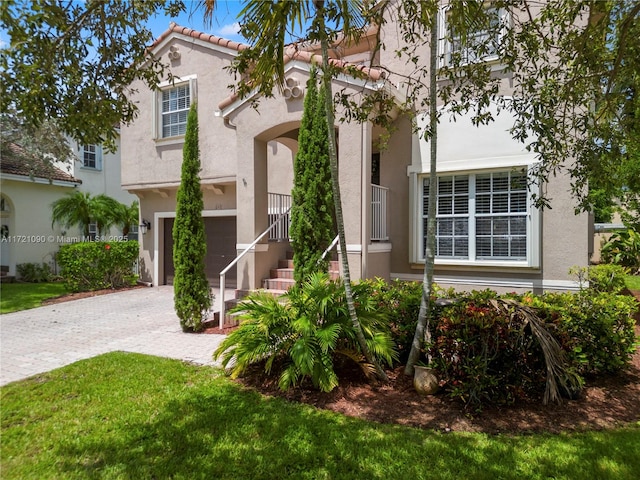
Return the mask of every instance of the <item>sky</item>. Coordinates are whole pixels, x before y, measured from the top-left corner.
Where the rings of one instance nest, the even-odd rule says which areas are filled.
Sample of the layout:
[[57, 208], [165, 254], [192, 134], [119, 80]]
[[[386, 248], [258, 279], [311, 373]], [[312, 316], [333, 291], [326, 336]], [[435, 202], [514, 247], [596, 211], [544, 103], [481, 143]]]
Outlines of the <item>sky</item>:
[[169, 27], [169, 23], [173, 21], [179, 25], [191, 28], [202, 32], [209, 33], [231, 40], [242, 42], [242, 37], [238, 35], [238, 24], [237, 15], [242, 7], [242, 2], [235, 0], [218, 0], [216, 9], [212, 23], [210, 27], [205, 27], [203, 19], [203, 10], [200, 6], [200, 0], [185, 0], [186, 8], [186, 12], [181, 13], [177, 18], [172, 18], [168, 16], [161, 14], [147, 24], [153, 34], [154, 38], [158, 37]]

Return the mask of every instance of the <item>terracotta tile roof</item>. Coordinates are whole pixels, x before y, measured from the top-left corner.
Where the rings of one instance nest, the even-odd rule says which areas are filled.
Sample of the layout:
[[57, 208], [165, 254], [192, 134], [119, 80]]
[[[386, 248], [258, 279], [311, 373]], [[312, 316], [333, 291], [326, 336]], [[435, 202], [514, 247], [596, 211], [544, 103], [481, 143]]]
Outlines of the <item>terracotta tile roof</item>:
[[82, 181], [41, 159], [33, 157], [29, 157], [21, 146], [13, 143], [10, 143], [3, 146], [0, 162], [0, 173], [37, 178], [55, 181], [61, 181], [81, 184]]
[[250, 46], [210, 34], [203, 33], [190, 28], [177, 25], [175, 22], [171, 22], [169, 28], [158, 37], [151, 46], [150, 49], [154, 48], [158, 45], [165, 39], [173, 33], [177, 33], [210, 43], [216, 45], [228, 48], [233, 50], [240, 51], [247, 49]]
[[[171, 21], [169, 28], [159, 36], [151, 46], [150, 49], [154, 48], [173, 33], [177, 33], [234, 50], [239, 52], [246, 49], [251, 48], [247, 45], [229, 40], [210, 34], [200, 32], [187, 27], [182, 27]], [[387, 74], [382, 70], [368, 67], [363, 65], [351, 63], [339, 59], [331, 58], [330, 63], [335, 67], [347, 70], [354, 69], [374, 81], [383, 80]], [[287, 46], [284, 56], [284, 64], [294, 61], [300, 61], [308, 63], [321, 64], [322, 60], [322, 56], [300, 48], [294, 44]], [[218, 106], [221, 110], [228, 106], [238, 99], [238, 94], [233, 94], [220, 102]], [[378, 29], [369, 29], [374, 33]]]

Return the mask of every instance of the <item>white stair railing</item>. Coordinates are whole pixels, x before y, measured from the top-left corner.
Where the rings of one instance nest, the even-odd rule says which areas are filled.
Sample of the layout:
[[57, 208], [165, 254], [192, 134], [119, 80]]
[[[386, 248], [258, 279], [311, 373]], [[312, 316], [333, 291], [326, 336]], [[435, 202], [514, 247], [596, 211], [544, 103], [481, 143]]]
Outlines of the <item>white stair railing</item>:
[[371, 204], [371, 241], [386, 241], [389, 239], [387, 229], [387, 199], [389, 188], [376, 185], [371, 185], [372, 189]]
[[270, 241], [289, 241], [290, 216], [285, 221], [277, 221], [278, 216], [289, 212], [292, 205], [292, 199], [291, 195], [271, 193], [268, 193], [268, 218], [269, 224], [278, 222], [276, 226], [271, 232], [269, 238]]
[[220, 298], [221, 304], [219, 322], [219, 327], [222, 331], [224, 322], [226, 305], [225, 307], [225, 278], [228, 271], [237, 264], [239, 260], [247, 254], [251, 250], [268, 234], [280, 223], [289, 216], [290, 207], [289, 207], [275, 219], [263, 233], [261, 234], [246, 248], [226, 267], [220, 272]]

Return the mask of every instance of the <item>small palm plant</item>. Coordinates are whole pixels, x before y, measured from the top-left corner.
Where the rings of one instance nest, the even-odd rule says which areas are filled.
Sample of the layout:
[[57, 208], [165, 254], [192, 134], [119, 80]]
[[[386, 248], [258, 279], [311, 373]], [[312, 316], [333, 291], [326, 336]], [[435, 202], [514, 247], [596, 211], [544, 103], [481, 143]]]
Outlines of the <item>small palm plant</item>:
[[[350, 319], [343, 286], [340, 281], [331, 281], [325, 273], [314, 273], [302, 285], [293, 287], [284, 297], [276, 298], [260, 291], [250, 295], [233, 310], [240, 313], [241, 323], [239, 328], [228, 336], [214, 353], [214, 359], [222, 359], [222, 364], [235, 377], [240, 376], [250, 365], [263, 364], [266, 375], [279, 375], [278, 384], [283, 391], [300, 384], [308, 378], [316, 388], [326, 392], [335, 388], [338, 384], [337, 364], [344, 361], [356, 363], [368, 377], [375, 375], [375, 366], [367, 362], [359, 347]], [[363, 283], [354, 285], [353, 295], [368, 347], [377, 361], [391, 365], [397, 356], [384, 313], [378, 311], [370, 295], [371, 285]]]

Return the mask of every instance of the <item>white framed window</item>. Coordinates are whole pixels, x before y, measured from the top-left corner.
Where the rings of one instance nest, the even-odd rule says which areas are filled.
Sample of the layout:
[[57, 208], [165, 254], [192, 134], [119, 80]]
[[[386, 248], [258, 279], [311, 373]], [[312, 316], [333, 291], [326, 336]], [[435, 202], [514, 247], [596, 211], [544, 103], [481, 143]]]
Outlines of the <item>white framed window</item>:
[[82, 161], [82, 167], [87, 168], [98, 170], [102, 170], [102, 147], [99, 145], [90, 144], [92, 145], [83, 145], [81, 149]]
[[188, 114], [191, 104], [195, 99], [195, 76], [178, 79], [172, 83], [166, 82], [160, 85], [160, 89], [156, 93], [156, 98], [154, 104], [156, 107], [156, 113], [154, 117], [155, 126], [154, 130], [156, 139], [167, 139], [183, 137], [186, 131], [186, 127]]
[[98, 225], [96, 222], [90, 222], [88, 226], [89, 238], [93, 239], [97, 238], [99, 236], [99, 232]]
[[[531, 205], [526, 168], [470, 173], [441, 174], [436, 179], [436, 264], [466, 264], [508, 266], [538, 266], [539, 216], [537, 210]], [[427, 175], [421, 178], [421, 191], [420, 260], [425, 261], [430, 179]]]
[[448, 21], [448, 15], [449, 7], [443, 7], [440, 12], [439, 27], [439, 67], [451, 66], [455, 58], [457, 64], [463, 64], [479, 62], [489, 62], [497, 60], [499, 48], [509, 21], [508, 13], [505, 9], [488, 6], [484, 9], [487, 14], [486, 18], [488, 22], [484, 25], [477, 25], [475, 29], [467, 33], [464, 43], [462, 37]]

